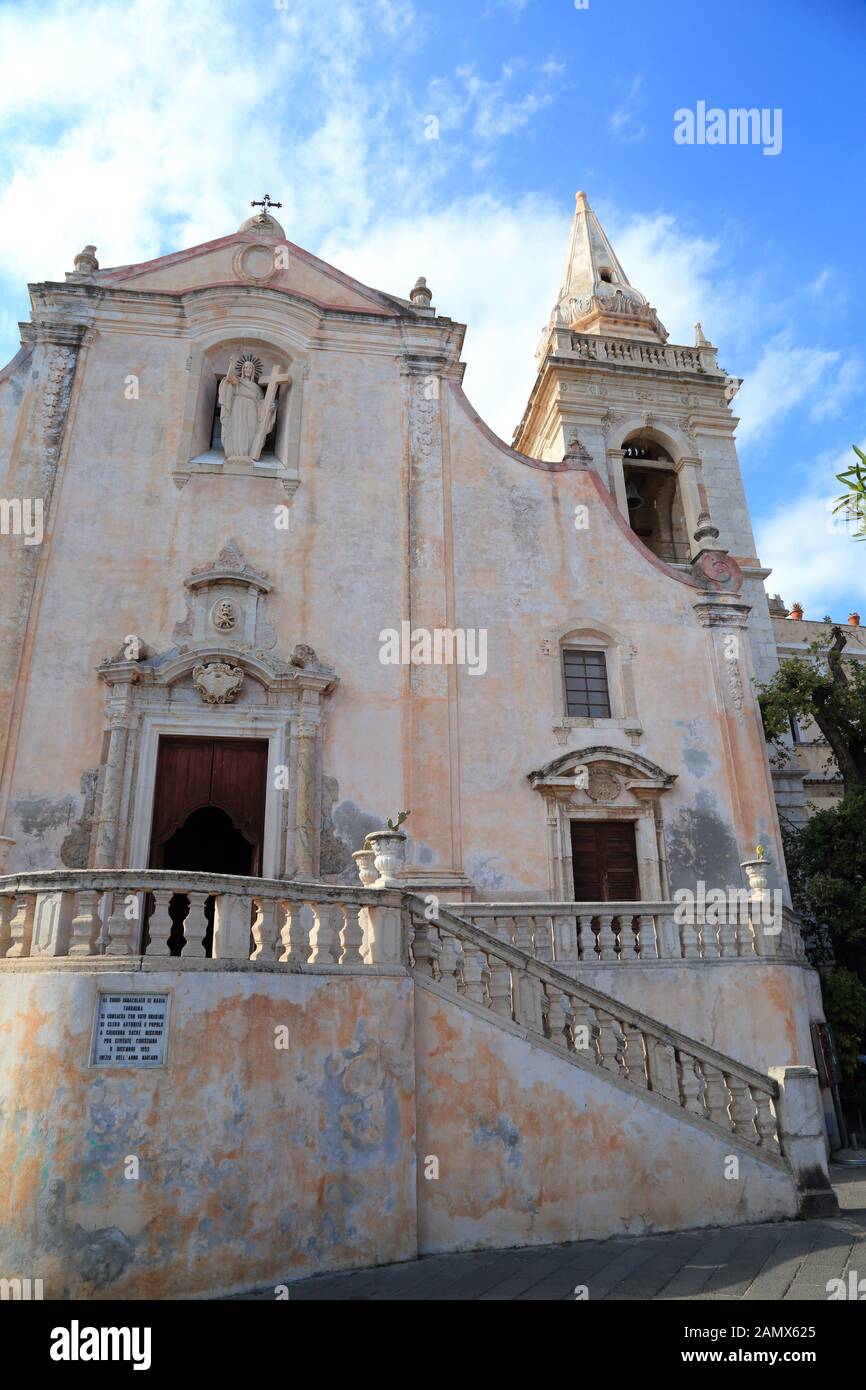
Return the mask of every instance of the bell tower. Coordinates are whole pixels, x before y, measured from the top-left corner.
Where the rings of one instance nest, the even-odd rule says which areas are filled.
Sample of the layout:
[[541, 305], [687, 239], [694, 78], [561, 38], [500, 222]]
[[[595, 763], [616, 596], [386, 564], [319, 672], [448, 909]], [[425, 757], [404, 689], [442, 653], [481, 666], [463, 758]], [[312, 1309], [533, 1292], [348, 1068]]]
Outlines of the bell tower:
[[741, 383], [718, 366], [717, 351], [697, 323], [693, 345], [672, 344], [663, 323], [645, 295], [631, 284], [584, 192], [578, 192], [558, 296], [537, 350], [538, 376], [513, 441], [517, 450], [552, 463], [580, 457], [599, 474], [635, 535], [657, 559], [679, 568], [691, 567], [704, 550], [726, 551], [744, 573], [744, 596], [752, 607], [749, 623], [757, 678], [768, 679], [777, 664], [763, 580], [768, 573], [758, 560], [735, 444], [736, 419], [730, 405]]

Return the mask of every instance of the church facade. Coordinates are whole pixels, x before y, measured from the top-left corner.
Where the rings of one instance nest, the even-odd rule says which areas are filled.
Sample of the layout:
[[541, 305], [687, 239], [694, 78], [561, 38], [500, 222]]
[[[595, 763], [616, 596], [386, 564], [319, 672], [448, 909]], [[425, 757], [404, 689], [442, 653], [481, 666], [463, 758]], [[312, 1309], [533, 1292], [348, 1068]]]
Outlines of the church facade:
[[[578, 194], [563, 277], [537, 356], [537, 380], [511, 446], [493, 435], [461, 390], [463, 326], [438, 313], [422, 278], [404, 299], [363, 285], [291, 243], [267, 207], [233, 234], [150, 262], [103, 270], [88, 246], [63, 283], [36, 283], [21, 350], [0, 375], [4, 523], [0, 546], [0, 1029], [6, 1035], [2, 1081], [16, 1117], [4, 1133], [6, 1260], [44, 1274], [64, 1296], [183, 1296], [415, 1253], [792, 1215], [830, 1201], [810, 1029], [824, 1015], [788, 901], [775, 800], [753, 683], [772, 674], [776, 650], [734, 444], [736, 386], [698, 325], [694, 345], [672, 345], [656, 311], [630, 283], [584, 194]], [[153, 1014], [152, 1042], [130, 1041], [99, 1012], [142, 991]], [[132, 1154], [149, 1176], [125, 1183], [116, 1169]], [[722, 1158], [740, 1158], [742, 1178], [725, 1181]]]

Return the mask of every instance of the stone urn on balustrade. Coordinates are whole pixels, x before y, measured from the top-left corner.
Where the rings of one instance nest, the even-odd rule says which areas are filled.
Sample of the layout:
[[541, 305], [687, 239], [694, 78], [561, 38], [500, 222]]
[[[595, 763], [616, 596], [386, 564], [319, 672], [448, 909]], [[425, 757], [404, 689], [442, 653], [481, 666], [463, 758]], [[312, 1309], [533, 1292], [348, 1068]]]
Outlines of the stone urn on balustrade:
[[767, 873], [769, 866], [769, 862], [763, 854], [749, 861], [743, 861], [741, 865], [747, 877], [749, 889], [752, 896], [760, 896], [766, 891], [768, 884]]
[[378, 875], [372, 886], [379, 888], [402, 886], [396, 877], [405, 863], [407, 848], [407, 836], [403, 831], [385, 829], [367, 834], [365, 848], [371, 848], [374, 854], [374, 862]]
[[373, 885], [378, 877], [378, 871], [375, 866], [376, 854], [374, 849], [365, 843], [365, 847], [358, 851], [352, 853], [352, 857], [355, 861], [361, 883], [365, 888]]

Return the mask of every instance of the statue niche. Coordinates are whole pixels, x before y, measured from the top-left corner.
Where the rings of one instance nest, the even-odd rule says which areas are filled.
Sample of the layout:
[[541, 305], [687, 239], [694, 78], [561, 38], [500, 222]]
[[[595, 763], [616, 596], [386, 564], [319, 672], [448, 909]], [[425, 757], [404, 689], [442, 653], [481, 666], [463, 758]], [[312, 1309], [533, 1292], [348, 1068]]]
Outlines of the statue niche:
[[279, 384], [289, 381], [289, 376], [275, 365], [268, 378], [262, 378], [266, 391], [259, 382], [262, 365], [261, 361], [250, 353], [230, 360], [227, 373], [218, 387], [218, 397], [222, 443], [226, 461], [255, 462], [260, 459], [265, 442], [274, 424], [276, 415], [276, 394]]

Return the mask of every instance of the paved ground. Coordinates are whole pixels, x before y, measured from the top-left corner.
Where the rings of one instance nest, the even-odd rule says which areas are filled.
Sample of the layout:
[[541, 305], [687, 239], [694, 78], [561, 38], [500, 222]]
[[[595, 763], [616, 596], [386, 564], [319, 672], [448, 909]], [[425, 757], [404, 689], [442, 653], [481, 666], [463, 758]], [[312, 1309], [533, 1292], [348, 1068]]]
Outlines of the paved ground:
[[[842, 1210], [838, 1218], [807, 1222], [787, 1222], [654, 1236], [623, 1237], [525, 1249], [427, 1257], [417, 1261], [351, 1273], [313, 1278], [290, 1285], [290, 1300], [571, 1300], [578, 1285], [587, 1286], [589, 1300], [701, 1299], [706, 1300], [827, 1300], [827, 1281], [855, 1269], [866, 1280], [866, 1169], [833, 1167], [832, 1176]], [[271, 1287], [239, 1296], [245, 1299], [274, 1299]]]

